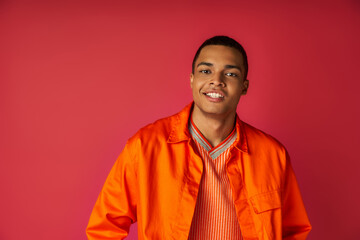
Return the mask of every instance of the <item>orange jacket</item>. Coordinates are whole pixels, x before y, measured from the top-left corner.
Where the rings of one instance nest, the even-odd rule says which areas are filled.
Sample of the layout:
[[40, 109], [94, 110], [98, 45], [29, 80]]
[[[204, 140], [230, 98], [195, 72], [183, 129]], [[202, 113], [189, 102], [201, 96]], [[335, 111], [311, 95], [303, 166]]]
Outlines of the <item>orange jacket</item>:
[[[190, 104], [179, 113], [167, 118], [159, 120], [139, 130], [127, 143], [112, 169], [105, 183], [92, 212], [86, 231], [88, 239], [124, 239], [127, 235], [131, 224], [138, 221], [138, 240], [157, 240], [161, 239], [187, 240], [196, 203], [197, 196], [203, 168], [202, 160], [194, 150], [195, 146], [188, 130], [188, 121], [192, 105]], [[311, 228], [303, 203], [295, 176], [291, 166], [285, 148], [272, 137], [237, 119], [236, 129], [238, 134], [235, 146], [227, 163], [227, 173], [231, 184], [236, 211], [244, 240], [257, 239], [262, 240], [275, 239], [305, 239]]]

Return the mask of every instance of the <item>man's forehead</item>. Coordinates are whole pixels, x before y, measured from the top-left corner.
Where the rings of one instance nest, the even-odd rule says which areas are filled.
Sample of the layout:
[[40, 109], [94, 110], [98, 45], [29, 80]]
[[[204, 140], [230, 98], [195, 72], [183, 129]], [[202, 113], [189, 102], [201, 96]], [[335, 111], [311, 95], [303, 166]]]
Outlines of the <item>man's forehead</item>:
[[207, 46], [206, 46], [201, 50], [199, 55], [196, 61], [196, 66], [201, 62], [205, 62], [212, 63], [213, 65], [213, 61], [219, 61], [219, 60], [227, 62], [228, 65], [234, 64], [239, 65], [243, 65], [244, 60], [242, 54], [236, 49], [231, 47], [220, 45], [209, 45]]

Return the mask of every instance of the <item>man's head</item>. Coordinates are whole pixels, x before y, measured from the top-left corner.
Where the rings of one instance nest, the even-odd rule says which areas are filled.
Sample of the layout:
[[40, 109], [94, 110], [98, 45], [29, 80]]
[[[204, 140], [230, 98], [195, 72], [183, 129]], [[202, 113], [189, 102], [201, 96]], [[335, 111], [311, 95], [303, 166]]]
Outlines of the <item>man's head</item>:
[[245, 95], [247, 91], [249, 82], [246, 78], [247, 74], [247, 61], [246, 54], [242, 46], [234, 40], [228, 37], [222, 36], [217, 36], [207, 40], [201, 45], [194, 58], [192, 73], [190, 77], [194, 103], [194, 114], [210, 115], [222, 118], [234, 115], [241, 95]]
[[243, 58], [243, 60], [245, 71], [245, 79], [247, 78], [248, 68], [248, 64], [247, 55], [242, 45], [240, 44], [235, 40], [227, 36], [215, 36], [211, 38], [210, 38], [203, 42], [203, 43], [198, 49], [194, 57], [192, 64], [192, 73], [194, 73], [195, 65], [195, 63], [201, 51], [205, 46], [212, 45], [220, 45], [230, 47], [238, 50], [241, 54]]

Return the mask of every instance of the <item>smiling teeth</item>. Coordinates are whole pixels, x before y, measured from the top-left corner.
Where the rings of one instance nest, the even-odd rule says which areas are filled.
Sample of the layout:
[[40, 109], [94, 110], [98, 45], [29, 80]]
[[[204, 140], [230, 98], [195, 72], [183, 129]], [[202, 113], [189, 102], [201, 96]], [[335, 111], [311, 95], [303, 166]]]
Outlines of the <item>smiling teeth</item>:
[[212, 98], [223, 98], [223, 96], [221, 94], [217, 93], [207, 93], [206, 95], [211, 97]]

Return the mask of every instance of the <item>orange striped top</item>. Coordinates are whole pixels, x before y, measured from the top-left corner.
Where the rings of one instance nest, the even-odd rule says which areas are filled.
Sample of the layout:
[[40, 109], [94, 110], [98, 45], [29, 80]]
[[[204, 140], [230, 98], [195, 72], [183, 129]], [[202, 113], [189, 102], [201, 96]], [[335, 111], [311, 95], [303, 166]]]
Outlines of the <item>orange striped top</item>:
[[243, 240], [237, 217], [230, 184], [226, 171], [226, 161], [230, 156], [230, 152], [237, 137], [237, 133], [235, 128], [227, 138], [217, 146], [213, 148], [197, 128], [190, 117], [189, 130], [196, 145], [204, 164], [204, 169], [200, 185], [195, 209], [188, 239], [191, 240], [209, 240], [214, 239]]

